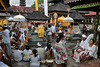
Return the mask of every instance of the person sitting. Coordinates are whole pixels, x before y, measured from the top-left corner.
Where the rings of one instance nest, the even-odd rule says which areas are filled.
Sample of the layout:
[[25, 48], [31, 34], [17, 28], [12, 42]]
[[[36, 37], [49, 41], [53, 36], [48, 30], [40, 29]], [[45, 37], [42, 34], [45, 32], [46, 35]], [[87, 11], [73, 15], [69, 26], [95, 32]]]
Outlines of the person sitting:
[[14, 56], [14, 60], [18, 62], [20, 62], [22, 59], [22, 55], [23, 51], [19, 50], [19, 46], [17, 44], [15, 47], [15, 50], [13, 50]]
[[95, 40], [91, 39], [89, 45], [88, 44], [87, 48], [80, 58], [81, 63], [82, 62], [92, 58], [96, 58], [97, 60], [97, 48], [96, 50], [97, 46], [95, 44], [94, 46], [94, 41]]
[[80, 57], [83, 52], [84, 54], [84, 51], [88, 48], [86, 47], [90, 44], [86, 41], [86, 35], [83, 34], [82, 36], [82, 40], [79, 47], [77, 47], [79, 48], [74, 50], [74, 54], [73, 58], [76, 62], [80, 62], [79, 56]]
[[32, 55], [32, 49], [31, 51], [29, 45], [25, 45], [25, 48], [23, 52], [24, 57], [23, 58], [24, 61], [29, 61], [30, 57], [31, 53]]
[[52, 49], [51, 50], [51, 45], [48, 45], [47, 48], [47, 50], [46, 50], [44, 58], [45, 58], [47, 65], [51, 65], [53, 63], [54, 57], [54, 53]]
[[41, 59], [44, 59], [44, 48], [40, 47], [43, 45], [39, 42], [37, 44], [38, 47], [36, 48], [37, 52]]
[[[48, 45], [52, 45], [49, 43], [47, 43], [47, 45], [44, 49], [44, 54], [46, 52], [47, 48]], [[51, 46], [52, 51], [53, 49], [53, 47]]]
[[40, 58], [38, 54], [37, 55], [37, 50], [35, 49], [33, 49], [32, 53], [33, 51], [33, 55], [31, 55], [30, 63], [30, 67], [39, 67], [40, 65], [40, 63], [39, 58]]
[[73, 57], [74, 53], [74, 51], [76, 48], [77, 50], [80, 45], [81, 40], [79, 39], [77, 40], [77, 44], [72, 50], [72, 55], [69, 57]]

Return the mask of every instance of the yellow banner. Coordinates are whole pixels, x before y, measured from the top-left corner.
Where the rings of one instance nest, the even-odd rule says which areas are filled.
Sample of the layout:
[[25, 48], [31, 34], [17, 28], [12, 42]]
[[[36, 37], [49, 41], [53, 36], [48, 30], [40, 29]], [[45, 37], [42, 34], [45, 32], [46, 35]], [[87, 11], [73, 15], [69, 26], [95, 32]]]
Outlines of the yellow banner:
[[36, 11], [38, 11], [38, 0], [35, 0], [35, 3]]

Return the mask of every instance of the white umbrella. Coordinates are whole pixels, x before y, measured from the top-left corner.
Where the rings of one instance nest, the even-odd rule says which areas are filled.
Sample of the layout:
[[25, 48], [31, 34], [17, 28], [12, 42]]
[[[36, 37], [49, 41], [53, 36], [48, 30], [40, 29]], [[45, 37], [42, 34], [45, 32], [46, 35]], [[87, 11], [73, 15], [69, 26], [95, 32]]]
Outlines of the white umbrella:
[[25, 21], [25, 17], [19, 14], [19, 15], [14, 16], [14, 21]]
[[65, 17], [67, 18], [64, 18], [63, 22], [74, 22], [73, 18], [69, 17]]
[[8, 21], [13, 21], [13, 19], [14, 18], [10, 17], [9, 16]]

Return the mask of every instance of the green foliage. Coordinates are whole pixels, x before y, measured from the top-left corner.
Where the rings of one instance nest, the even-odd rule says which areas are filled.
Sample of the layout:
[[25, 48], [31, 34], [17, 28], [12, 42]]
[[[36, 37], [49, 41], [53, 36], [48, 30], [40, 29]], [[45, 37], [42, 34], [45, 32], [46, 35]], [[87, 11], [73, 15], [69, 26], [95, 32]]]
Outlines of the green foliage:
[[[42, 6], [41, 3], [42, 5], [44, 0], [38, 0], [38, 5], [40, 5]], [[31, 5], [31, 7], [35, 7], [35, 2], [34, 0], [34, 4]]]
[[35, 1], [34, 4], [31, 5], [31, 7], [35, 7]]

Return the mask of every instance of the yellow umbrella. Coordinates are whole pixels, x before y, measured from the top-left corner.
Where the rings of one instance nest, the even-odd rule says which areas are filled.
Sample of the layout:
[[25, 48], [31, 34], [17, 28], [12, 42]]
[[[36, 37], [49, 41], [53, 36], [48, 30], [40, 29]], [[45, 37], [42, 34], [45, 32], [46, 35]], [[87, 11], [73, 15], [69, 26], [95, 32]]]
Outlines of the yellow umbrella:
[[65, 17], [63, 16], [62, 16], [58, 18], [58, 21], [63, 22], [63, 21]]

